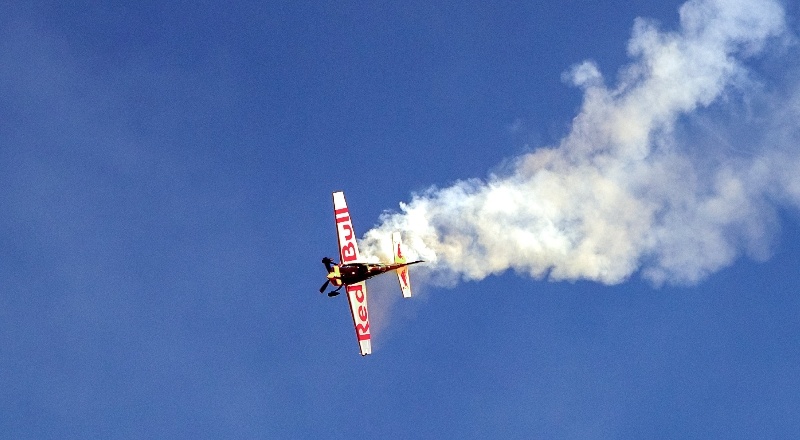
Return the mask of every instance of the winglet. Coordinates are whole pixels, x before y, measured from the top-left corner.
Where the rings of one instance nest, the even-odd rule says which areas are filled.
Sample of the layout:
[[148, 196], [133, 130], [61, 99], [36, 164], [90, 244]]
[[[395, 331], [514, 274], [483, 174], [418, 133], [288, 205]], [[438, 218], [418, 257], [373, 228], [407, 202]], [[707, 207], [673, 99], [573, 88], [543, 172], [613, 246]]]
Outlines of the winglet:
[[[412, 296], [410, 283], [409, 270], [407, 265], [396, 270], [402, 293], [404, 298], [409, 298]], [[399, 232], [392, 232], [392, 243], [394, 258], [394, 263], [399, 264], [405, 264], [407, 260], [404, 256], [402, 247], [401, 236]]]

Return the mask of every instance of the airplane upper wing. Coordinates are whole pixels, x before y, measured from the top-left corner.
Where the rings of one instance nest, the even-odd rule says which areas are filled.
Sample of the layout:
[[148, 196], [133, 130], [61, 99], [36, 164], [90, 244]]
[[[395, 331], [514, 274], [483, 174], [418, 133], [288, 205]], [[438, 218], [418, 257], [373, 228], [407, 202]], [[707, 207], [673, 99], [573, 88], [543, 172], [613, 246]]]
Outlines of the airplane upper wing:
[[363, 356], [371, 354], [371, 338], [368, 309], [367, 304], [367, 295], [366, 282], [363, 281], [358, 283], [346, 286], [347, 294], [361, 355]]
[[[411, 290], [408, 265], [396, 270], [402, 293], [404, 298], [411, 298]], [[392, 242], [394, 257], [394, 262], [403, 264], [406, 263], [406, 259], [403, 255], [402, 250], [402, 246], [400, 233], [394, 232], [392, 235]]]
[[334, 213], [337, 231], [340, 255], [340, 263], [343, 264], [355, 262], [359, 260], [359, 253], [356, 238], [343, 192], [333, 192]]

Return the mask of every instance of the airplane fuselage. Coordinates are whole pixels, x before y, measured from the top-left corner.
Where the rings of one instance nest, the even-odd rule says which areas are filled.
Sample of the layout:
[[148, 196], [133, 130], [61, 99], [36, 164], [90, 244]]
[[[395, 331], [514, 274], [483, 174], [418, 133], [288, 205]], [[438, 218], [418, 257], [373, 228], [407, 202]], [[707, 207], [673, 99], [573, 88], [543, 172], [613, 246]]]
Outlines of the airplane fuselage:
[[399, 264], [381, 264], [359, 263], [347, 263], [332, 266], [328, 276], [332, 284], [336, 286], [346, 285], [350, 285], [361, 282], [373, 277], [399, 268], [408, 265], [407, 263]]

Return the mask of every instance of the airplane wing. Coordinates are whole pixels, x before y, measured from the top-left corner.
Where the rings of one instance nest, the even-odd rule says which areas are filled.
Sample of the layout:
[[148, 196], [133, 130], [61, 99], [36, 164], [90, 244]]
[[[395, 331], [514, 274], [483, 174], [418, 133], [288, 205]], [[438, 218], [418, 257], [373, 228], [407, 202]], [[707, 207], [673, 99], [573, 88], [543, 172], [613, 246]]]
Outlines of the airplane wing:
[[[371, 338], [367, 300], [366, 282], [362, 281], [345, 287], [357, 337], [362, 357], [371, 353]], [[359, 261], [359, 253], [356, 238], [343, 192], [333, 192], [333, 198], [335, 219], [337, 230], [341, 264], [353, 263]]]
[[343, 192], [333, 192], [334, 213], [337, 231], [340, 254], [340, 263], [343, 264], [355, 262], [359, 260], [359, 253], [356, 241], [356, 237], [350, 217]]
[[[396, 270], [402, 293], [404, 298], [411, 298], [411, 290], [408, 265]], [[400, 232], [392, 232], [392, 243], [395, 263], [402, 264], [406, 263], [406, 260], [402, 252], [402, 246]]]
[[371, 338], [368, 309], [367, 304], [367, 296], [366, 282], [362, 282], [346, 286], [347, 294], [361, 355], [363, 356], [371, 354]]

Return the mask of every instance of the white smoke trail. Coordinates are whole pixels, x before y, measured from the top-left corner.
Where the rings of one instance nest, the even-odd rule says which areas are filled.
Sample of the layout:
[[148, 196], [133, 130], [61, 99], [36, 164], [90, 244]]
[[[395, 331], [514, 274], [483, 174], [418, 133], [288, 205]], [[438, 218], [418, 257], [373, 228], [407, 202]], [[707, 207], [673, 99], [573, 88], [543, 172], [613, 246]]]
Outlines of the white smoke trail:
[[[776, 149], [740, 156], [688, 142], [680, 129], [681, 117], [757, 87], [741, 60], [759, 54], [768, 44], [789, 40], [781, 5], [772, 0], [691, 0], [680, 8], [680, 29], [676, 32], [663, 32], [648, 20], [636, 19], [628, 50], [633, 62], [623, 70], [615, 87], [608, 87], [595, 64], [584, 61], [564, 76], [585, 91], [582, 108], [569, 133], [557, 147], [541, 149], [516, 159], [503, 175], [460, 181], [447, 188], [431, 188], [400, 207], [402, 212], [383, 214], [380, 224], [365, 234], [361, 247], [364, 254], [388, 259], [389, 233], [402, 230], [410, 255], [423, 258], [438, 281], [476, 280], [511, 269], [537, 278], [594, 280], [609, 284], [622, 282], [638, 271], [653, 282], [691, 283], [729, 264], [743, 251], [758, 259], [767, 257], [776, 215], [773, 200], [780, 199], [793, 203], [800, 202], [800, 153]], [[794, 126], [787, 115], [784, 128]], [[777, 142], [788, 146], [787, 138]]]

